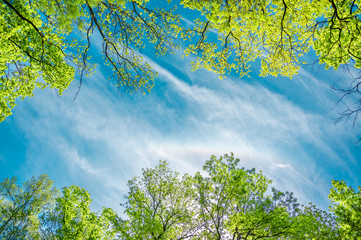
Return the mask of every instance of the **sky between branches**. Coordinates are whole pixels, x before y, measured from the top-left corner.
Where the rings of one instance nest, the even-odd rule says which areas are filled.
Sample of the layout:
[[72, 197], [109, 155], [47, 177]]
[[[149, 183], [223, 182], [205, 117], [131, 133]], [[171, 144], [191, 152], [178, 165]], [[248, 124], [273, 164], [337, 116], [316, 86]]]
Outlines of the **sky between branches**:
[[[214, 74], [206, 71], [190, 71], [190, 59], [183, 59], [180, 52], [164, 58], [155, 58], [151, 50], [146, 48], [143, 53], [159, 74], [151, 93], [130, 95], [120, 93], [105, 82], [109, 71], [101, 62], [101, 56], [93, 50], [93, 61], [99, 63], [97, 70], [83, 85], [77, 99], [73, 101], [77, 88], [77, 80], [60, 98], [54, 90], [36, 91], [34, 97], [18, 103], [11, 116], [0, 124], [0, 178], [18, 176], [20, 181], [24, 181], [35, 175], [46, 173], [60, 187], [74, 184], [86, 188], [92, 196], [95, 210], [105, 205], [121, 212], [119, 204], [127, 190], [126, 182], [132, 177], [141, 173], [141, 168], [155, 166], [160, 159], [170, 161], [173, 170], [193, 173], [200, 170], [206, 160], [213, 154], [217, 156], [232, 152], [241, 160], [241, 167], [261, 169], [277, 188], [294, 192], [301, 203], [313, 202], [323, 209], [327, 209], [328, 203], [327, 197], [331, 184], [331, 179], [345, 180], [348, 185], [361, 186], [360, 170], [361, 148], [355, 144], [361, 129], [352, 129], [350, 123], [334, 125], [334, 121], [343, 106], [334, 106], [339, 97], [330, 87], [335, 82], [341, 85], [350, 82], [349, 76], [341, 70], [336, 71], [310, 66], [302, 67], [300, 73], [291, 80], [287, 78], [258, 77], [259, 63], [253, 64], [250, 78], [239, 79], [236, 74], [221, 80]], [[314, 58], [311, 53], [308, 58]]]

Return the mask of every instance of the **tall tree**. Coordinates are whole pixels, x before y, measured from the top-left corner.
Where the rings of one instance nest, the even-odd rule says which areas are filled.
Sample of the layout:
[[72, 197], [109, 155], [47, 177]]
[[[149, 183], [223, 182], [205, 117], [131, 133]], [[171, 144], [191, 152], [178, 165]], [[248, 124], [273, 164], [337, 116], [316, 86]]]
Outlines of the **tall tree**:
[[143, 169], [142, 178], [136, 177], [128, 182], [129, 192], [126, 196], [126, 202], [123, 206], [129, 220], [121, 221], [120, 230], [124, 239], [159, 239], [184, 239], [194, 237], [200, 228], [195, 215], [197, 206], [194, 197], [194, 190], [192, 187], [192, 180], [190, 176], [186, 175], [179, 179], [179, 173], [171, 171], [166, 162], [161, 161], [154, 169]]
[[113, 219], [117, 217], [115, 213], [112, 209], [104, 208], [100, 215], [90, 210], [90, 205], [91, 201], [89, 193], [83, 188], [72, 185], [72, 186], [63, 188], [62, 196], [57, 198], [55, 208], [41, 216], [42, 228], [42, 233], [41, 238], [44, 239], [92, 239], [114, 239], [116, 234], [115, 229], [113, 226]]
[[[255, 169], [248, 170], [236, 167], [240, 160], [235, 158], [232, 153], [218, 159], [214, 156], [204, 164], [204, 170], [208, 173], [206, 178], [198, 172], [195, 177], [195, 185], [198, 195], [199, 210], [200, 212], [199, 216], [204, 224], [202, 235], [204, 239], [234, 239], [285, 238], [290, 236], [292, 231], [295, 226], [292, 214], [296, 214], [298, 204], [292, 196], [273, 189], [273, 197], [265, 194], [271, 181], [266, 178], [261, 172], [256, 173]], [[287, 197], [289, 201], [284, 201]]]
[[40, 175], [42, 176], [32, 178], [21, 186], [18, 185], [15, 177], [11, 179], [5, 179], [1, 182], [0, 189], [0, 239], [22, 239], [29, 238], [36, 239], [40, 237], [40, 231], [41, 225], [38, 216], [50, 210], [53, 206], [55, 199], [58, 195], [58, 192], [54, 186], [52, 181], [45, 175]]

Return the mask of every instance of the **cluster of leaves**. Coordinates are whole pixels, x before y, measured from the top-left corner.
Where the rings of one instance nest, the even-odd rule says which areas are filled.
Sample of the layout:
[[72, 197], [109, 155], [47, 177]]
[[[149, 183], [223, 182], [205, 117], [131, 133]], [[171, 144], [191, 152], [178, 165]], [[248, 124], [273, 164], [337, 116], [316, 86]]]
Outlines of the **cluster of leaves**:
[[17, 185], [17, 181], [15, 177], [11, 179], [6, 179], [1, 182], [0, 191], [0, 239], [24, 239], [26, 235], [30, 240], [31, 238], [35, 239], [39, 237], [40, 220], [38, 216], [47, 212], [53, 208], [55, 199], [60, 195], [57, 189], [53, 187], [53, 182], [46, 176], [41, 176], [37, 178], [33, 177], [21, 186]]
[[[300, 65], [307, 63], [301, 58], [313, 48], [318, 56], [318, 62], [325, 64], [326, 69], [332, 67], [337, 70], [341, 64], [347, 68], [361, 68], [361, 52], [359, 47], [361, 43], [360, 25], [361, 21], [361, 0], [346, 0], [342, 1], [328, 0], [309, 0], [305, 1], [289, 0], [261, 0], [249, 1], [227, 0], [209, 0], [205, 1], [187, 0], [181, 0], [181, 4], [186, 8], [199, 11], [203, 16], [197, 19], [193, 28], [187, 30], [191, 38], [191, 43], [185, 51], [186, 55], [195, 54], [196, 58], [192, 63], [193, 69], [204, 68], [219, 74], [221, 78], [232, 70], [238, 72], [241, 77], [250, 73], [250, 63], [257, 59], [261, 60], [260, 77], [269, 75], [276, 76], [280, 75], [292, 78], [298, 72]], [[354, 125], [361, 108], [361, 88], [360, 73], [355, 78], [349, 70], [354, 80], [346, 90], [333, 87], [343, 95], [339, 102], [348, 97], [356, 98], [353, 105], [348, 105], [347, 109], [340, 112], [340, 118], [336, 121], [352, 119]]]
[[96, 33], [101, 45], [105, 63], [113, 69], [114, 75], [110, 77], [114, 84], [128, 92], [140, 91], [144, 93], [151, 90], [156, 74], [148, 63], [144, 62], [142, 56], [139, 52], [144, 47], [145, 41], [153, 44], [157, 55], [163, 55], [179, 47], [175, 41], [180, 31], [179, 18], [172, 9], [147, 8], [147, 0], [77, 0], [73, 1], [37, 0], [1, 0], [0, 13], [0, 122], [11, 114], [11, 110], [15, 105], [15, 99], [21, 97], [32, 96], [35, 87], [44, 88], [48, 86], [57, 89], [60, 94], [67, 88], [78, 70], [81, 85], [84, 74], [90, 73], [93, 67], [90, 63], [88, 53], [91, 46], [92, 35]]
[[[196, 44], [191, 44], [185, 54], [196, 53], [198, 58], [193, 63], [193, 67], [197, 69], [202, 67], [220, 74], [221, 76], [234, 69], [242, 76], [249, 72], [250, 63], [258, 58], [262, 58], [262, 64], [261, 75], [265, 76], [269, 74], [276, 76], [279, 74], [290, 77], [296, 74], [300, 64], [299, 57], [310, 49], [310, 36], [308, 29], [314, 24], [310, 18], [308, 0], [301, 3], [298, 1], [270, 1], [272, 0], [248, 1], [226, 0], [202, 1], [182, 0], [181, 3], [185, 7], [198, 10], [205, 16], [205, 20], [196, 20], [196, 26], [193, 30], [195, 37], [200, 37]], [[211, 35], [213, 34], [212, 30], [216, 30], [218, 41], [217, 45]]]
[[74, 69], [67, 64], [63, 50], [63, 37], [58, 34], [57, 27], [62, 28], [62, 26], [51, 25], [51, 19], [45, 27], [42, 17], [39, 13], [40, 9], [35, 11], [37, 3], [26, 2], [22, 0], [10, 2], [6, 0], [2, 0], [0, 7], [0, 77], [0, 121], [4, 120], [6, 116], [11, 115], [11, 109], [14, 107], [16, 98], [21, 97], [31, 96], [35, 87], [43, 88], [46, 86], [54, 87], [58, 89], [60, 93], [67, 87], [74, 76]]
[[[99, 39], [105, 63], [112, 68], [113, 74], [110, 78], [116, 86], [128, 92], [148, 92], [152, 87], [157, 74], [148, 63], [144, 61], [139, 51], [147, 45], [154, 47], [156, 55], [163, 55], [179, 47], [177, 39], [190, 40], [184, 55], [196, 54], [196, 58], [192, 63], [193, 69], [203, 68], [216, 72], [221, 78], [234, 69], [241, 76], [249, 74], [250, 62], [261, 59], [261, 76], [273, 75], [294, 76], [303, 62], [300, 58], [313, 47], [319, 57], [319, 62], [336, 69], [342, 64], [350, 64], [357, 68], [361, 68], [360, 35], [360, 0], [317, 0], [298, 1], [294, 0], [262, 0], [250, 1], [228, 0], [209, 0], [205, 1], [181, 0], [175, 4], [198, 11], [200, 17], [191, 26], [180, 24], [181, 16], [174, 13], [174, 9], [163, 9], [148, 7], [148, 0], [1, 0], [0, 15], [0, 122], [11, 114], [11, 110], [15, 105], [15, 99], [33, 95], [35, 87], [44, 88], [48, 86], [58, 89], [60, 94], [67, 88], [78, 70], [81, 85], [84, 74], [91, 72], [93, 68], [88, 53], [93, 39]], [[354, 106], [341, 113], [341, 118], [356, 117], [361, 110], [361, 101], [357, 101]], [[343, 91], [344, 96], [361, 94], [360, 86], [361, 82], [357, 80], [351, 84], [350, 88]]]
[[[325, 0], [316, 1], [274, 0], [241, 1], [233, 0], [210, 0], [206, 1], [182, 0], [181, 3], [184, 7], [197, 10], [203, 15], [203, 19], [197, 19], [194, 28], [190, 30], [198, 41], [187, 48], [186, 54], [197, 53], [197, 58], [193, 65], [195, 69], [203, 67], [223, 75], [234, 68], [242, 76], [248, 73], [249, 63], [258, 58], [262, 59], [261, 76], [271, 75], [275, 76], [279, 74], [290, 77], [296, 74], [301, 63], [300, 57], [308, 52], [312, 46], [319, 56], [320, 63], [326, 63], [327, 68], [331, 67], [338, 68], [340, 64], [345, 64], [352, 60], [356, 68], [361, 68], [361, 53], [358, 47], [360, 43], [360, 2], [352, 0], [341, 1]], [[212, 36], [215, 32], [218, 38], [218, 45]]]
[[181, 177], [179, 173], [170, 170], [167, 163], [162, 161], [154, 168], [143, 169], [142, 176], [134, 178], [128, 182], [129, 190], [122, 205], [128, 218], [122, 220], [112, 209], [106, 208], [97, 213], [90, 211], [91, 198], [85, 189], [75, 186], [65, 187], [60, 195], [46, 175], [31, 179], [21, 187], [16, 184], [16, 179], [6, 179], [1, 183], [0, 194], [0, 238], [5, 239], [199, 239], [341, 239], [360, 239], [361, 211], [361, 192], [357, 193], [343, 182], [334, 181], [329, 198], [333, 201], [330, 208], [333, 215], [318, 209], [314, 205], [300, 206], [292, 193], [279, 191], [273, 188], [269, 191], [270, 181], [262, 173], [238, 167], [239, 159], [235, 159], [233, 154], [218, 158], [212, 156], [204, 166], [205, 174], [197, 173], [193, 176], [186, 174]]
[[340, 64], [345, 64], [351, 61], [356, 68], [361, 68], [361, 52], [359, 48], [361, 41], [360, 29], [361, 25], [360, 16], [361, 12], [360, 5], [360, 1], [349, 0], [343, 1], [337, 1], [331, 0], [321, 4], [329, 3], [326, 5], [320, 5], [322, 20], [316, 21], [317, 27], [314, 35], [315, 39], [313, 46], [319, 56], [320, 62], [326, 64], [326, 68], [333, 67], [337, 69]]
[[344, 181], [332, 181], [333, 188], [331, 190], [329, 197], [332, 200], [330, 210], [335, 213], [337, 217], [336, 219], [340, 224], [340, 230], [345, 239], [361, 239], [361, 187], [358, 187], [358, 193], [352, 187], [348, 187]]
[[37, 178], [34, 177], [30, 180], [24, 183], [22, 187], [16, 184], [16, 178], [6, 179], [1, 183], [0, 194], [0, 238], [3, 239], [114, 239], [115, 233], [112, 229], [111, 219], [116, 215], [112, 209], [104, 208], [102, 213], [98, 214], [91, 211], [89, 207], [91, 200], [88, 192], [84, 189], [76, 186], [64, 187], [61, 194], [53, 185], [53, 183], [45, 174]]

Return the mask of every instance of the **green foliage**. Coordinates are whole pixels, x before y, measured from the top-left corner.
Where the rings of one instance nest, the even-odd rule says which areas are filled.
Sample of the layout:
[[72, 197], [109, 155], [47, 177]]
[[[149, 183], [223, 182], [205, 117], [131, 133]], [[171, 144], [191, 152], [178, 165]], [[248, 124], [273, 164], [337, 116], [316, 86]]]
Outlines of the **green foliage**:
[[305, 206], [300, 210], [300, 214], [297, 217], [298, 225], [297, 223], [297, 228], [295, 228], [293, 232], [294, 239], [342, 239], [340, 235], [338, 222], [335, 219], [334, 215], [326, 212], [319, 209], [314, 205], [310, 204], [309, 206]]
[[12, 179], [5, 179], [1, 182], [0, 191], [0, 239], [38, 239], [40, 236], [40, 222], [38, 216], [50, 210], [53, 206], [54, 201], [58, 194], [57, 190], [53, 186], [53, 182], [45, 175], [40, 175], [42, 176], [32, 178], [21, 186], [17, 185], [17, 180], [14, 176]]
[[20, 186], [16, 184], [16, 178], [2, 180], [0, 191], [0, 239], [146, 239], [296, 239], [360, 239], [361, 213], [361, 192], [356, 192], [342, 181], [332, 181], [333, 187], [329, 196], [331, 200], [331, 214], [319, 209], [314, 205], [300, 206], [292, 193], [269, 189], [271, 181], [254, 169], [249, 170], [237, 167], [240, 161], [231, 154], [218, 158], [212, 156], [204, 165], [204, 173], [197, 172], [194, 176], [171, 171], [167, 162], [161, 160], [155, 168], [143, 169], [141, 177], [135, 177], [128, 182], [129, 191], [122, 206], [127, 217], [123, 219], [108, 207], [97, 213], [90, 210], [91, 199], [89, 194], [85, 189], [76, 186], [64, 187], [61, 194], [52, 186], [53, 182], [46, 176], [34, 177]]
[[116, 219], [116, 214], [112, 209], [104, 208], [100, 214], [92, 212], [89, 207], [91, 200], [88, 192], [84, 189], [76, 186], [64, 187], [60, 197], [59, 191], [53, 186], [53, 182], [44, 174], [37, 178], [33, 177], [21, 186], [17, 185], [16, 178], [9, 179], [5, 179], [1, 182], [0, 195], [0, 239], [67, 239], [71, 240], [76, 239], [114, 239], [116, 233], [113, 227], [114, 219]]
[[[240, 76], [246, 75], [249, 71], [249, 63], [259, 58], [261, 59], [261, 76], [271, 75], [275, 76], [280, 75], [290, 77], [296, 74], [302, 61], [300, 57], [305, 54], [312, 48], [316, 51], [319, 56], [320, 63], [326, 63], [326, 67], [338, 68], [340, 64], [344, 64], [353, 61], [355, 67], [361, 68], [361, 53], [359, 49], [360, 41], [360, 1], [349, 0], [345, 1], [321, 0], [317, 1], [273, 0], [242, 1], [232, 0], [211, 0], [205, 1], [184, 0], [180, 1], [184, 7], [200, 11], [203, 17], [195, 21], [195, 27], [189, 31], [195, 40], [186, 50], [186, 55], [196, 54], [197, 58], [193, 63], [194, 69], [203, 68], [214, 71], [222, 76], [233, 69], [239, 72]], [[214, 43], [217, 37], [218, 42]]]
[[351, 187], [347, 186], [344, 181], [332, 181], [332, 187], [330, 191], [329, 198], [331, 201], [330, 211], [336, 215], [336, 220], [339, 222], [341, 235], [345, 239], [361, 239], [361, 187], [358, 187], [358, 193]]
[[[31, 97], [35, 87], [43, 88], [47, 86], [58, 89], [60, 94], [67, 88], [74, 76], [74, 68], [70, 66], [66, 59], [67, 55], [64, 52], [67, 48], [64, 41], [64, 37], [59, 33], [63, 30], [62, 25], [57, 25], [55, 16], [48, 15], [47, 9], [41, 6], [22, 0], [11, 1], [3, 0], [0, 9], [0, 47], [1, 54], [0, 59], [0, 121], [4, 120], [6, 116], [11, 115], [11, 110], [15, 105], [15, 99], [19, 97], [23, 98], [27, 96]], [[42, 20], [47, 17], [47, 21]], [[70, 54], [69, 58], [74, 58]]]
[[[180, 25], [181, 17], [174, 13], [174, 9], [148, 8], [148, 0], [58, 0], [1, 0], [0, 14], [0, 122], [10, 115], [16, 99], [32, 96], [35, 88], [55, 87], [60, 94], [67, 88], [78, 72], [80, 85], [84, 75], [91, 73], [94, 67], [90, 62], [89, 50], [92, 46], [92, 39], [99, 39], [105, 63], [114, 71], [110, 79], [114, 85], [130, 93], [138, 91], [143, 93], [150, 92], [157, 74], [138, 52], [146, 46], [153, 46], [156, 55], [161, 56], [180, 47], [177, 39], [190, 40], [184, 54], [198, 56], [192, 63], [193, 69], [203, 68], [216, 72], [221, 78], [234, 69], [242, 76], [249, 74], [250, 63], [261, 58], [261, 76], [271, 75], [292, 77], [297, 73], [302, 62], [301, 57], [313, 48], [319, 56], [319, 62], [336, 69], [342, 64], [351, 63], [357, 68], [361, 68], [360, 33], [360, 0], [335, 1], [331, 0], [306, 1], [286, 0], [262, 0], [250, 1], [228, 0], [209, 0], [205, 1], [181, 0], [180, 5], [198, 11], [200, 16], [192, 27]], [[355, 110], [352, 115], [360, 110]]]
[[192, 187], [192, 180], [190, 176], [184, 175], [180, 180], [179, 173], [170, 170], [167, 163], [162, 161], [153, 169], [143, 169], [142, 178], [136, 177], [127, 183], [130, 190], [126, 197], [126, 202], [123, 206], [129, 219], [122, 222], [122, 228], [121, 230], [123, 239], [181, 239], [193, 234], [197, 228], [196, 219], [194, 213], [195, 204], [194, 197], [195, 193]]
[[315, 32], [315, 41], [313, 46], [320, 58], [320, 63], [325, 63], [327, 68], [331, 67], [338, 68], [340, 64], [346, 64], [351, 60], [356, 68], [361, 68], [361, 52], [359, 48], [361, 41], [360, 29], [361, 25], [360, 18], [361, 9], [359, 8], [361, 1], [346, 0], [348, 1], [329, 1], [327, 7], [323, 7], [322, 17], [325, 19], [321, 21], [317, 21], [317, 29]]
[[[317, 12], [313, 15], [311, 8], [315, 8], [315, 1], [273, 1], [269, 0], [263, 1], [240, 1], [234, 0], [222, 1], [218, 0], [206, 1], [198, 1], [182, 0], [181, 4], [188, 8], [195, 9], [201, 12], [205, 20], [196, 20], [196, 27], [192, 30], [196, 38], [200, 35], [198, 42], [189, 46], [186, 52], [187, 56], [191, 53], [197, 54], [197, 58], [193, 65], [195, 69], [202, 67], [214, 71], [222, 76], [233, 69], [237, 71], [241, 76], [246, 75], [249, 71], [249, 63], [254, 61], [258, 58], [262, 58], [261, 76], [271, 75], [276, 76], [279, 74], [290, 77], [296, 74], [301, 63], [299, 58], [304, 54], [308, 52], [312, 43], [312, 32], [309, 30], [316, 24], [312, 20], [317, 18]], [[217, 32], [218, 44], [215, 44], [213, 39], [209, 41], [206, 40], [213, 34], [212, 30]]]
[[156, 74], [148, 63], [144, 62], [142, 56], [138, 53], [144, 46], [147, 41], [154, 45], [156, 55], [163, 55], [179, 46], [174, 42], [181, 30], [179, 23], [179, 17], [168, 9], [151, 9], [146, 6], [148, 1], [114, 0], [101, 1], [97, 0], [65, 0], [61, 1], [49, 0], [16, 0], [12, 1], [3, 0], [0, 9], [0, 122], [9, 116], [17, 98], [31, 97], [36, 87], [43, 88], [47, 87], [56, 88], [60, 94], [67, 88], [74, 77], [77, 69], [81, 83], [84, 74], [91, 72], [93, 67], [89, 61], [88, 51], [91, 47], [91, 41], [93, 33], [97, 33], [101, 40], [99, 44], [102, 48], [105, 63], [113, 69], [113, 74], [110, 78], [113, 84], [129, 92], [140, 91], [144, 93], [150, 91]]
[[90, 207], [91, 200], [89, 194], [85, 189], [75, 186], [63, 187], [62, 196], [56, 199], [56, 205], [54, 210], [42, 216], [42, 220], [43, 226], [49, 226], [43, 230], [43, 238], [52, 239], [110, 239], [114, 238], [115, 233], [112, 229], [112, 222], [110, 219], [114, 218], [115, 214], [112, 209], [104, 208], [101, 214], [91, 212]]
[[290, 231], [295, 223], [290, 214], [296, 209], [293, 201], [282, 201], [282, 197], [287, 196], [283, 193], [273, 189], [273, 197], [265, 194], [271, 181], [266, 178], [261, 172], [256, 172], [255, 169], [248, 170], [236, 167], [240, 160], [234, 158], [233, 154], [218, 158], [214, 156], [206, 162], [204, 169], [207, 173], [207, 177], [203, 176], [198, 172], [195, 177], [195, 187], [198, 194], [199, 216], [204, 225], [204, 229], [201, 233], [201, 236], [206, 239], [244, 239], [271, 238], [278, 236], [290, 236]]
[[[291, 193], [284, 193], [272, 188], [272, 195], [265, 194], [271, 182], [260, 172], [236, 167], [240, 160], [230, 154], [218, 159], [214, 156], [204, 164], [205, 176], [199, 172], [193, 177], [186, 175], [179, 179], [179, 173], [168, 170], [166, 162], [161, 162], [156, 168], [143, 170], [143, 178], [135, 178], [129, 182], [130, 191], [126, 197], [125, 212], [129, 219], [120, 221], [118, 225], [124, 239], [257, 239], [261, 238], [276, 239], [309, 239], [304, 236], [320, 237], [316, 239], [332, 239], [333, 230], [328, 225], [327, 219], [320, 217], [319, 212], [315, 207], [300, 209], [296, 200]], [[332, 233], [325, 234], [328, 229]]]

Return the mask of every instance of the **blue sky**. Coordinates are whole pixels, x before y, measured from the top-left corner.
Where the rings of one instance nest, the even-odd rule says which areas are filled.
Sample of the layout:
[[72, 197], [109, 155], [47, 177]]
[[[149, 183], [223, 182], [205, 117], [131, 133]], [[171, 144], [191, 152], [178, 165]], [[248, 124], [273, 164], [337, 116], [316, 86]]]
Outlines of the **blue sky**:
[[213, 154], [218, 156], [232, 152], [241, 160], [240, 166], [260, 170], [273, 181], [273, 186], [281, 190], [294, 192], [301, 203], [312, 202], [327, 210], [328, 202], [327, 198], [332, 179], [345, 180], [349, 186], [361, 186], [361, 146], [355, 144], [361, 133], [360, 123], [353, 128], [350, 123], [334, 125], [334, 121], [344, 106], [335, 104], [340, 96], [329, 87], [334, 83], [347, 84], [352, 79], [342, 71], [312, 69], [311, 65], [302, 67], [299, 74], [292, 79], [268, 77], [258, 77], [259, 67], [257, 63], [253, 64], [250, 77], [241, 79], [231, 74], [221, 81], [215, 74], [202, 70], [191, 72], [190, 59], [183, 59], [181, 51], [164, 58], [155, 58], [150, 51], [144, 51], [145, 56], [159, 74], [152, 92], [147, 95], [136, 94], [130, 95], [120, 93], [109, 84], [104, 76], [108, 70], [102, 65], [100, 56], [94, 56], [99, 64], [96, 72], [83, 85], [77, 99], [73, 101], [77, 88], [76, 80], [61, 97], [53, 89], [37, 90], [34, 97], [19, 101], [11, 116], [0, 124], [0, 178], [18, 176], [19, 181], [24, 181], [35, 175], [47, 173], [59, 188], [73, 184], [87, 188], [92, 197], [94, 210], [106, 206], [121, 211], [119, 206], [128, 190], [126, 184], [129, 179], [141, 173], [141, 168], [153, 167], [161, 160], [168, 160], [174, 170], [193, 173], [201, 170], [205, 161]]

